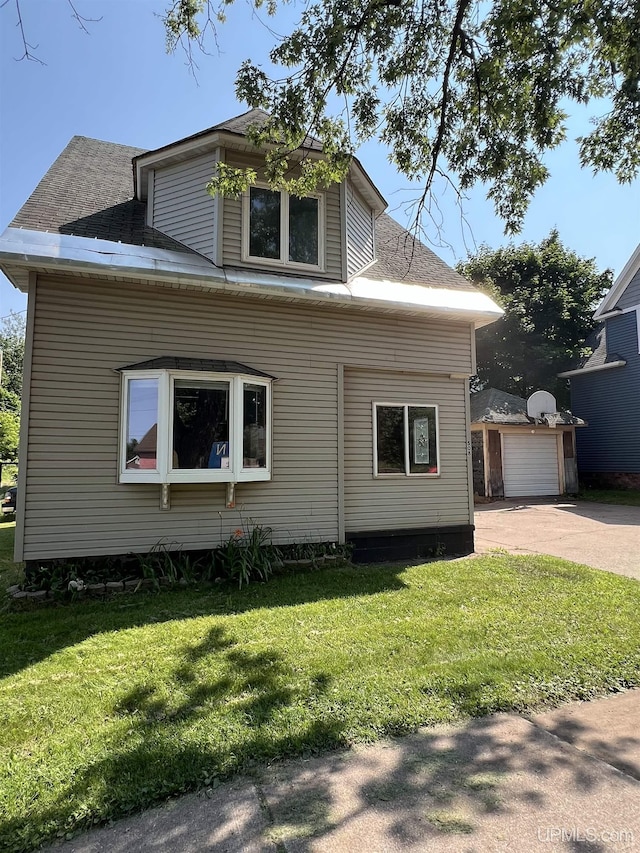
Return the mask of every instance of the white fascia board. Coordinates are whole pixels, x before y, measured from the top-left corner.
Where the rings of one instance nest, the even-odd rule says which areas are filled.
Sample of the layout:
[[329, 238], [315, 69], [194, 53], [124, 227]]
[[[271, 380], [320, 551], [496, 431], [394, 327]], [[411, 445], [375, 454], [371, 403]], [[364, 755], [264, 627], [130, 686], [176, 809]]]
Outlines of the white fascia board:
[[421, 283], [401, 282], [387, 279], [379, 280], [360, 275], [355, 277], [347, 285], [325, 285], [325, 288], [331, 287], [333, 291], [341, 287], [347, 289], [355, 299], [362, 300], [392, 303], [414, 308], [419, 307], [441, 311], [454, 314], [471, 322], [475, 316], [480, 321], [479, 325], [485, 325], [502, 317], [504, 312], [490, 297], [478, 290], [471, 290], [442, 287], [430, 287]]
[[364, 308], [395, 311], [403, 313], [436, 315], [461, 322], [473, 323], [477, 328], [500, 318], [504, 312], [487, 296], [479, 291], [432, 287], [416, 283], [369, 279], [359, 275], [347, 284], [257, 271], [245, 268], [219, 268], [203, 256], [197, 254], [24, 229], [8, 228], [0, 238], [0, 260], [15, 266], [32, 267], [48, 267], [54, 269], [106, 273], [192, 284], [207, 288], [239, 293], [248, 292], [299, 301], [330, 302]]
[[7, 261], [13, 264], [75, 268], [99, 268], [100, 272], [111, 271], [117, 274], [132, 273], [138, 274], [161, 273], [164, 277], [174, 275], [190, 275], [224, 279], [224, 273], [205, 258], [194, 253], [187, 253], [96, 239], [16, 228], [8, 228], [0, 238], [0, 261]]
[[605, 296], [593, 315], [595, 320], [603, 319], [603, 315], [612, 310], [615, 306], [618, 300], [640, 267], [640, 242], [634, 252], [613, 284], [611, 288]]
[[567, 371], [557, 374], [559, 378], [568, 378], [581, 375], [598, 372], [614, 368], [625, 366], [627, 362], [624, 360], [618, 360], [616, 361], [590, 367], [581, 368]]

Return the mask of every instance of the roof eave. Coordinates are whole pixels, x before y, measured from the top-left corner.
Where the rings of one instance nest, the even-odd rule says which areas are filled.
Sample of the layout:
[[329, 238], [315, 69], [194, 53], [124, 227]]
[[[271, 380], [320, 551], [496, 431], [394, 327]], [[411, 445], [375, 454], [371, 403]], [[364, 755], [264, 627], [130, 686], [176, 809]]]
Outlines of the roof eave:
[[559, 378], [570, 378], [576, 376], [593, 373], [624, 366], [627, 364], [626, 360], [621, 359], [615, 361], [589, 367], [588, 366], [567, 371], [557, 374]]
[[[224, 147], [250, 151], [256, 154], [260, 153], [247, 139], [246, 134], [227, 130], [211, 130], [136, 156], [132, 160], [134, 191], [134, 197], [142, 201], [146, 200], [148, 183], [146, 177], [150, 169], [168, 165], [187, 156], [197, 156]], [[388, 205], [386, 200], [381, 194], [358, 159], [353, 156], [350, 168], [350, 175], [366, 199], [377, 214], [384, 212]], [[297, 149], [298, 156], [319, 160], [325, 155], [320, 151], [304, 145]], [[291, 156], [297, 156], [294, 151]]]
[[478, 328], [502, 317], [502, 310], [480, 291], [467, 291], [390, 281], [382, 282], [361, 278], [347, 284], [307, 278], [298, 278], [244, 269], [220, 268], [204, 257], [195, 253], [145, 247], [53, 233], [10, 228], [0, 237], [0, 268], [43, 269], [123, 276], [191, 285], [196, 287], [318, 304], [331, 304], [416, 316], [426, 316], [471, 324]]
[[600, 320], [605, 318], [602, 316], [614, 309], [618, 300], [640, 267], [640, 242], [631, 256], [596, 310], [593, 316], [595, 320]]

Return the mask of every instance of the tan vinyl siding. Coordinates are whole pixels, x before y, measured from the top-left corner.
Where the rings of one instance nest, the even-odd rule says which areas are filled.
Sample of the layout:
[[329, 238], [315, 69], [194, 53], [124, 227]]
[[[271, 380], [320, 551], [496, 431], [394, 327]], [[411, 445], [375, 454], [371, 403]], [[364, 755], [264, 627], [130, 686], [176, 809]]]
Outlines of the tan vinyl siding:
[[347, 270], [349, 279], [355, 275], [375, 259], [374, 250], [374, 235], [372, 211], [355, 190], [352, 185], [348, 182], [346, 195], [347, 237]]
[[[325, 240], [325, 268], [323, 272], [313, 270], [313, 278], [327, 278], [340, 280], [342, 276], [342, 257], [340, 211], [340, 194], [338, 185], [334, 184], [326, 190], [322, 191], [324, 196]], [[223, 264], [238, 267], [261, 268], [269, 272], [280, 271], [271, 264], [262, 266], [255, 262], [242, 261], [242, 199], [227, 197], [224, 201], [223, 226]], [[261, 162], [258, 158], [244, 157], [234, 153], [229, 155], [227, 162], [237, 168], [251, 167], [257, 171], [259, 181], [264, 179], [264, 174], [260, 167]], [[304, 269], [293, 271], [304, 276]]]
[[[337, 364], [397, 370], [464, 371], [470, 370], [470, 338], [468, 326], [254, 300], [221, 295], [83, 280], [40, 278], [34, 330], [24, 552], [25, 560], [146, 550], [161, 542], [185, 548], [212, 547], [247, 520], [273, 527], [275, 541], [334, 540], [338, 537]], [[225, 486], [217, 484], [171, 486], [171, 511], [159, 510], [159, 486], [117, 483], [120, 375], [114, 369], [165, 354], [236, 360], [279, 377], [273, 388], [273, 481], [238, 485], [236, 510], [224, 509]], [[365, 436], [353, 459], [371, 452]], [[442, 389], [457, 388], [463, 384], [442, 379]]]
[[206, 190], [206, 185], [213, 175], [217, 158], [215, 154], [208, 154], [192, 160], [170, 166], [156, 171], [153, 180], [153, 213], [152, 226], [215, 261], [216, 216], [216, 203]]
[[[410, 376], [390, 371], [369, 371], [349, 369], [345, 371], [345, 526], [347, 533], [392, 529], [408, 529], [469, 523], [467, 442], [465, 411], [465, 382], [430, 375]], [[373, 476], [373, 402], [438, 405], [440, 477]]]

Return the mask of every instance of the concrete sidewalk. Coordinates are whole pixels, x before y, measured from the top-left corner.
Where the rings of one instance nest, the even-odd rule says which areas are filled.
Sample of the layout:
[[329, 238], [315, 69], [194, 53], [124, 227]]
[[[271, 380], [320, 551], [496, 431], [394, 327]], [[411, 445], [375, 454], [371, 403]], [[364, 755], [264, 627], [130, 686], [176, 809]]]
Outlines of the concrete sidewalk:
[[218, 788], [180, 798], [161, 807], [88, 834], [56, 848], [57, 853], [196, 853], [200, 851], [294, 853], [391, 853], [436, 850], [441, 853], [487, 853], [491, 851], [640, 851], [640, 689], [592, 702], [573, 704], [526, 719], [512, 714], [501, 714], [460, 725], [425, 729], [413, 735], [347, 751], [273, 765], [253, 778], [240, 778]]

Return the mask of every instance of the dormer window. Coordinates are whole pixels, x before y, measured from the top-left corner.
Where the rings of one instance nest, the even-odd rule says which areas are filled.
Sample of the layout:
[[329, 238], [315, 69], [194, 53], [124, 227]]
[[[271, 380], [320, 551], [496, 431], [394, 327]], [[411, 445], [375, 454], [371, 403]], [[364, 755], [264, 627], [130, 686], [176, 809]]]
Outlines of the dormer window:
[[320, 194], [299, 198], [284, 191], [276, 191], [264, 186], [251, 186], [244, 197], [243, 210], [243, 260], [290, 267], [311, 268], [321, 270], [324, 266], [323, 198]]

